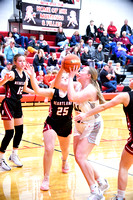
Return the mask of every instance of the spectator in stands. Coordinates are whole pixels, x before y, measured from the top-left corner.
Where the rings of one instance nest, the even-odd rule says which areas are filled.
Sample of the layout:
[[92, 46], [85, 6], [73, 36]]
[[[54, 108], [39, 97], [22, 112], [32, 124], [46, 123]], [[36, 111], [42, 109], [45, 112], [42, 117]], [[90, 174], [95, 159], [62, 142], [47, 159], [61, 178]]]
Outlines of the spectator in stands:
[[5, 41], [4, 47], [5, 46], [11, 45], [10, 44], [10, 40], [11, 42], [13, 38], [13, 34], [10, 30], [8, 33], [8, 36], [4, 37]]
[[78, 31], [75, 31], [72, 36], [70, 42], [70, 46], [72, 47], [80, 43], [81, 37], [81, 36]]
[[109, 60], [108, 63], [109, 68], [108, 73], [111, 74], [111, 80], [116, 80], [116, 77], [114, 69], [113, 61], [111, 60]]
[[95, 52], [95, 61], [97, 68], [98, 69], [100, 69], [105, 65], [107, 64], [104, 62], [104, 54], [102, 48], [103, 50], [103, 45], [101, 44], [99, 44], [98, 47]]
[[115, 36], [113, 39], [113, 42], [117, 42], [115, 43], [118, 44], [116, 43], [121, 41], [120, 34], [121, 33], [117, 32], [116, 31]]
[[4, 52], [5, 58], [5, 63], [6, 61], [9, 62], [13, 63], [13, 61], [14, 55], [18, 54], [18, 48], [15, 47], [15, 43], [14, 38], [10, 41], [10, 46], [9, 44], [6, 48], [5, 46]]
[[93, 45], [93, 40], [91, 39], [89, 40], [88, 40], [87, 44], [88, 42], [87, 46], [92, 59], [96, 58], [95, 57], [95, 50], [96, 50], [94, 46]]
[[48, 85], [44, 84], [44, 75], [42, 69], [41, 71], [40, 69], [39, 74], [36, 78], [38, 82], [37, 82], [40, 88], [48, 88]]
[[117, 84], [116, 80], [111, 80], [112, 76], [112, 75], [108, 73], [109, 69], [109, 66], [107, 65], [105, 65], [102, 69], [100, 73], [100, 78], [102, 85], [103, 86], [107, 88], [108, 89], [104, 90], [104, 92], [109, 93], [111, 92], [115, 92], [117, 87]]
[[50, 87], [51, 85], [52, 80], [54, 80], [58, 72], [58, 70], [53, 70], [52, 72], [49, 70], [48, 70], [46, 75], [44, 77], [44, 84], [45, 84]]
[[43, 49], [43, 51], [48, 53], [48, 57], [50, 57], [50, 48], [46, 40], [44, 40], [44, 35], [42, 34], [39, 35], [39, 40], [37, 42], [37, 47], [38, 45], [39, 49]]
[[54, 70], [59, 70], [58, 61], [56, 55], [57, 54], [53, 52], [51, 57], [48, 59], [48, 63], [46, 69], [47, 70], [51, 71], [52, 72]]
[[128, 36], [127, 38], [126, 31], [123, 31], [122, 34], [121, 40], [122, 44], [126, 47], [129, 52], [130, 50], [131, 44], [129, 38]]
[[71, 50], [70, 52], [71, 48], [67, 45], [66, 46], [63, 51], [62, 51], [58, 60], [58, 64], [61, 65], [62, 60], [66, 55], [71, 54]]
[[107, 29], [107, 33], [109, 34], [110, 38], [114, 38], [115, 36], [115, 34], [117, 30], [116, 26], [113, 25], [113, 21], [110, 21], [110, 24]]
[[104, 27], [105, 26], [101, 23], [98, 29], [98, 36], [101, 41], [101, 37], [103, 36], [103, 31], [105, 31]]
[[97, 27], [94, 25], [94, 21], [92, 20], [91, 20], [89, 25], [87, 26], [86, 30], [86, 34], [87, 40], [93, 38], [93, 40], [95, 40], [97, 35], [98, 35]]
[[41, 70], [45, 73], [43, 74], [47, 74], [46, 69], [45, 70], [46, 63], [44, 61], [44, 51], [41, 49], [40, 48], [35, 56], [35, 58], [33, 60], [33, 64], [35, 72], [39, 71], [38, 72]]
[[10, 72], [12, 68], [12, 63], [11, 62], [7, 62], [5, 67], [4, 68], [1, 72], [1, 78], [3, 79], [7, 72]]
[[19, 34], [17, 29], [15, 26], [13, 29], [13, 36], [15, 40], [16, 43], [22, 46], [23, 49], [27, 49], [28, 45], [28, 37], [26, 36], [21, 36], [21, 34]]
[[[109, 49], [111, 53], [114, 54], [114, 50], [116, 45], [116, 42], [111, 42], [109, 39], [108, 34], [107, 36], [107, 31], [105, 31], [104, 30], [103, 35], [101, 38], [101, 42], [104, 48], [105, 48]], [[112, 51], [113, 52], [111, 52], [111, 51]]]
[[66, 36], [64, 32], [63, 33], [63, 29], [64, 28], [60, 27], [59, 26], [58, 31], [56, 34], [56, 39], [55, 40], [57, 47], [58, 45], [61, 49], [65, 49], [63, 48], [67, 45], [65, 44], [69, 44], [69, 41]]
[[122, 38], [122, 32], [125, 31], [126, 31], [126, 36], [128, 36], [128, 37], [132, 35], [132, 31], [130, 26], [128, 24], [128, 20], [126, 18], [124, 21], [124, 24], [121, 29], [120, 35]]
[[78, 44], [76, 45], [72, 48], [71, 53], [77, 55], [80, 59], [80, 46]]
[[79, 45], [79, 49], [81, 50], [79, 50], [81, 54], [85, 51], [84, 50], [85, 44], [83, 39], [81, 39]]
[[121, 73], [120, 67], [120, 63], [116, 63], [116, 65], [114, 69], [114, 70], [116, 76], [117, 84], [122, 84], [122, 83], [126, 77], [126, 75]]
[[91, 67], [95, 67], [95, 63], [94, 60], [92, 60], [90, 52], [87, 46], [85, 46], [84, 49], [84, 51], [81, 56], [81, 61], [82, 65], [91, 66]]
[[129, 59], [132, 65], [133, 63], [133, 56], [132, 55], [128, 55], [126, 52], [126, 48], [125, 48], [121, 46], [121, 42], [118, 42], [116, 48], [115, 47], [115, 52], [117, 60], [120, 60], [122, 64], [122, 66], [125, 66], [127, 61], [127, 59]]

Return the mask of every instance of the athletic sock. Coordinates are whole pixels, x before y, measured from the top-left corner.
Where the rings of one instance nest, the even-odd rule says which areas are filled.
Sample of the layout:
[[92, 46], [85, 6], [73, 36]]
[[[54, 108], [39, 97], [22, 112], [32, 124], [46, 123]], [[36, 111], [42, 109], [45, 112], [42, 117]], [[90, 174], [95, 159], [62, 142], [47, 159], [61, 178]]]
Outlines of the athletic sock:
[[98, 184], [100, 184], [104, 185], [106, 183], [104, 178], [103, 177], [99, 177], [97, 180]]
[[12, 154], [17, 155], [18, 151], [18, 149], [13, 149], [12, 152]]
[[94, 184], [90, 186], [91, 193], [97, 193], [98, 195], [99, 192], [97, 184]]
[[118, 200], [123, 200], [125, 197], [125, 191], [121, 190], [118, 189], [117, 194], [117, 196]]

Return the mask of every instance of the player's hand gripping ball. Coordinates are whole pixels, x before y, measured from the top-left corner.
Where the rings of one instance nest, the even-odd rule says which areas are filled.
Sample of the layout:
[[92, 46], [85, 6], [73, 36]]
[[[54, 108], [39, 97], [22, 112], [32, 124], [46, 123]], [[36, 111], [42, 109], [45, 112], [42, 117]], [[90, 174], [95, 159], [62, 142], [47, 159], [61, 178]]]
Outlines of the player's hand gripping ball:
[[81, 64], [80, 59], [79, 57], [73, 54], [71, 54], [66, 56], [65, 56], [61, 63], [62, 66], [65, 71], [69, 73], [70, 71], [70, 67], [72, 70], [75, 65], [77, 67], [75, 68], [80, 68]]

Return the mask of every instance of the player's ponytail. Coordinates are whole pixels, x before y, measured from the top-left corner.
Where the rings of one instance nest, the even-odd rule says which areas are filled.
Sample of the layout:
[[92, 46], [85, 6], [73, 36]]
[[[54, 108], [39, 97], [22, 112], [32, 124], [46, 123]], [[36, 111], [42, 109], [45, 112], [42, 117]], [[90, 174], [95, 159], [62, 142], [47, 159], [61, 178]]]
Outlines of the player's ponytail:
[[91, 74], [91, 82], [95, 87], [97, 89], [97, 93], [99, 100], [100, 104], [106, 103], [105, 102], [105, 100], [101, 92], [97, 79], [98, 75], [96, 69], [93, 67], [89, 67], [89, 74]]

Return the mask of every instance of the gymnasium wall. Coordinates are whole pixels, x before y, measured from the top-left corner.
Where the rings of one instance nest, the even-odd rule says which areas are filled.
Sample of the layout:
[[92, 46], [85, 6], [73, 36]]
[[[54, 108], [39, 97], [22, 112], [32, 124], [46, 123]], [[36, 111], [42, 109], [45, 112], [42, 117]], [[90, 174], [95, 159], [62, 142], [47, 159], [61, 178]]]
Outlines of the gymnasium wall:
[[[97, 27], [102, 23], [104, 24], [105, 30], [109, 24], [110, 21], [113, 20], [115, 25], [118, 29], [119, 32], [124, 22], [124, 19], [127, 18], [132, 29], [133, 29], [133, 14], [132, 10], [133, 6], [133, 1], [127, 0], [82, 0], [82, 5], [80, 13], [80, 25], [79, 32], [83, 35], [85, 34], [86, 28], [89, 23], [90, 20], [93, 19]], [[16, 9], [14, 10], [14, 4], [15, 0], [0, 0], [0, 10], [1, 8], [0, 17], [0, 31], [7, 31], [9, 30], [8, 19], [13, 17], [14, 12], [18, 15], [18, 10]], [[71, 36], [72, 35], [74, 31], [66, 30], [65, 32], [67, 36]], [[28, 32], [25, 30], [21, 30], [21, 32]]]

